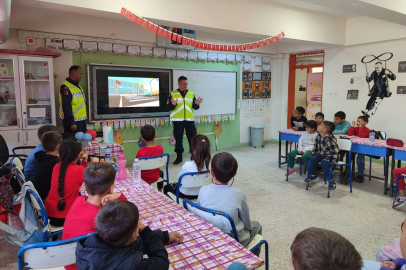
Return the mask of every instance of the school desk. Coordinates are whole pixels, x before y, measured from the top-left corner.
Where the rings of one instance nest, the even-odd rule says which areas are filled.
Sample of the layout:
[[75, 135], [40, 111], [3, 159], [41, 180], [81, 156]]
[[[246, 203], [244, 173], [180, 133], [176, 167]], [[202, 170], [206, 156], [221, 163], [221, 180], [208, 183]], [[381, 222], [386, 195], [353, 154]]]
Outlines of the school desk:
[[169, 257], [170, 265], [169, 269], [226, 269], [232, 262], [240, 262], [250, 269], [255, 269], [263, 265], [264, 261], [246, 249], [232, 238], [220, 230], [196, 215], [188, 211], [166, 196], [153, 188], [145, 182], [135, 183], [132, 179], [132, 173], [127, 169], [128, 179], [119, 181], [116, 177], [116, 185], [115, 192], [122, 192], [130, 202], [132, 202], [138, 207], [140, 216], [140, 221], [144, 224], [149, 226], [153, 230], [158, 229], [181, 233], [184, 237], [184, 242], [181, 244], [170, 244], [166, 247]]
[[[369, 138], [361, 138], [353, 136], [344, 135], [353, 141], [352, 152], [355, 153], [376, 156], [386, 158], [386, 169], [384, 173], [384, 178], [379, 177], [375, 176], [370, 176], [373, 178], [384, 180], [384, 194], [387, 195], [388, 185], [388, 178], [389, 158], [392, 153], [392, 149], [388, 148], [385, 140], [376, 140], [370, 143]], [[292, 129], [285, 129], [279, 131], [279, 150], [278, 165], [280, 168], [282, 164], [287, 164], [288, 142], [292, 142], [297, 143], [300, 137], [305, 131], [295, 131]], [[282, 141], [286, 142], [285, 152], [285, 156], [281, 156]], [[343, 135], [335, 135], [336, 139]], [[281, 158], [285, 158], [285, 162], [281, 162]]]
[[[92, 141], [87, 145], [83, 145], [82, 148], [84, 152], [92, 156], [100, 156], [100, 148], [101, 144], [100, 142]], [[116, 158], [117, 156], [117, 159], [120, 154], [123, 154], [123, 149], [122, 145], [119, 144], [115, 142], [113, 143], [109, 143], [104, 145], [110, 147], [112, 151], [111, 156], [112, 158]]]

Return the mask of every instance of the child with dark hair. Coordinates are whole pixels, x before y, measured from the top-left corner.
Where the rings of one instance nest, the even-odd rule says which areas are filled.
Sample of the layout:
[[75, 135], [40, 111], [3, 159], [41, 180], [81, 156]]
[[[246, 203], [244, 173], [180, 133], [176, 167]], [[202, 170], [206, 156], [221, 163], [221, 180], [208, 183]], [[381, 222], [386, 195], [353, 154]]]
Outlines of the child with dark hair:
[[43, 134], [41, 138], [41, 144], [45, 152], [41, 151], [35, 153], [35, 158], [38, 164], [35, 176], [33, 183], [42, 201], [45, 201], [48, 195], [49, 191], [51, 187], [51, 182], [53, 170], [54, 166], [60, 161], [59, 156], [59, 146], [62, 140], [62, 135], [58, 132], [50, 131]]
[[[85, 169], [83, 173], [84, 177], [84, 185], [87, 192], [88, 196], [79, 196], [73, 204], [65, 220], [62, 236], [63, 240], [74, 238], [96, 231], [95, 220], [98, 213], [102, 206], [109, 202], [117, 200], [127, 200], [125, 196], [121, 193], [113, 193], [115, 186], [115, 178], [116, 172], [113, 166], [108, 163], [97, 163], [90, 163]], [[70, 270], [76, 269], [76, 264], [65, 266], [65, 269]]]
[[317, 126], [319, 126], [324, 120], [324, 114], [321, 112], [319, 112], [315, 114], [315, 121], [317, 122]]
[[293, 116], [291, 118], [291, 125], [293, 130], [298, 131], [304, 131], [306, 130], [306, 126], [307, 118], [303, 115], [305, 114], [305, 110], [302, 106], [298, 106], [293, 112]]
[[363, 261], [361, 255], [349, 241], [338, 233], [324, 229], [316, 228], [309, 228], [299, 233], [295, 238], [291, 246], [291, 257], [290, 261], [292, 270], [361, 270], [363, 266]]
[[344, 120], [346, 119], [346, 114], [342, 111], [338, 111], [334, 116], [335, 129], [333, 132], [333, 134], [348, 134], [348, 131], [351, 125], [348, 121]]
[[[66, 217], [71, 207], [76, 199], [79, 195], [79, 189], [83, 182], [83, 172], [88, 163], [88, 155], [82, 151], [82, 146], [80, 141], [69, 139], [64, 141], [59, 145], [59, 150], [61, 162], [55, 165], [53, 170], [51, 184], [51, 188], [45, 203], [45, 207], [48, 214], [51, 225], [56, 226], [63, 226]], [[92, 161], [98, 162], [98, 158], [92, 158]], [[77, 165], [78, 160], [82, 160], [81, 165]]]
[[298, 149], [292, 151], [288, 153], [288, 162], [289, 170], [285, 176], [294, 174], [296, 171], [294, 168], [295, 158], [298, 154], [303, 156], [300, 158], [302, 158], [305, 170], [307, 170], [308, 162], [312, 154], [312, 150], [314, 146], [317, 135], [317, 123], [313, 120], [309, 120], [306, 125], [306, 132], [303, 133], [299, 139]]
[[[208, 170], [211, 158], [210, 149], [210, 143], [208, 138], [204, 135], [198, 135], [191, 139], [192, 155], [191, 157], [192, 161], [188, 161], [184, 163], [181, 170], [178, 175], [178, 179], [185, 173], [198, 172], [200, 173], [204, 170]], [[184, 188], [180, 187], [179, 194], [180, 198], [192, 199], [196, 199], [199, 194], [200, 188]], [[176, 194], [177, 187], [178, 183], [172, 183], [164, 187], [164, 194], [167, 194], [169, 192]]]
[[[198, 205], [211, 209], [227, 213], [233, 220], [238, 234], [239, 241], [243, 246], [247, 246], [257, 234], [262, 235], [262, 227], [259, 222], [250, 220], [249, 210], [246, 198], [243, 191], [236, 187], [232, 186], [238, 168], [238, 164], [235, 158], [230, 154], [226, 152], [222, 152], [213, 156], [211, 163], [211, 174], [213, 178], [213, 183], [203, 187], [200, 190], [198, 198]], [[257, 249], [254, 253], [259, 255], [261, 249]], [[218, 224], [212, 224], [221, 228], [222, 226]], [[233, 180], [230, 185], [229, 183], [232, 178]]]
[[[130, 202], [126, 201], [114, 201], [102, 207], [97, 215], [95, 222], [97, 233], [79, 241], [76, 250], [76, 262], [78, 269], [123, 269], [143, 270], [168, 269], [169, 265], [168, 254], [164, 245], [168, 240], [160, 230], [153, 231], [148, 227], [139, 222], [139, 212], [137, 206]], [[147, 254], [148, 258], [143, 258], [144, 254]]]
[[[319, 125], [317, 129], [318, 133], [316, 140], [315, 145], [312, 151], [312, 156], [310, 160], [310, 168], [308, 173], [309, 179], [305, 178], [305, 182], [312, 181], [318, 179], [317, 172], [317, 167], [320, 162], [325, 175], [328, 176], [329, 172], [330, 166], [336, 164], [339, 159], [339, 148], [337, 144], [337, 140], [332, 133], [335, 127], [334, 123], [327, 121], [323, 121], [322, 125]], [[333, 189], [336, 184], [334, 179], [331, 184]]]
[[[28, 156], [26, 161], [24, 165], [24, 169], [23, 171], [25, 179], [25, 181], [33, 181], [35, 177], [36, 171], [38, 164], [37, 160], [35, 158], [35, 154], [40, 151], [44, 152], [44, 149], [41, 143], [37, 145], [37, 146]], [[47, 132], [52, 131], [58, 132], [58, 130], [56, 126], [47, 124], [48, 125], [43, 125], [38, 129], [37, 134], [39, 141], [41, 142], [42, 135]]]
[[[152, 125], [146, 125], [141, 128], [141, 137], [144, 142], [145, 140], [146, 146], [139, 149], [137, 153], [136, 158], [147, 157], [158, 156], [164, 154], [162, 146], [155, 144], [155, 140], [156, 136], [155, 129]], [[163, 177], [163, 173], [158, 169], [146, 170], [141, 170], [141, 176], [142, 180], [143, 180], [149, 184], [152, 184], [158, 181], [160, 177]], [[157, 185], [159, 191], [162, 192], [163, 186], [163, 181], [159, 181]]]
[[[352, 122], [352, 125], [349, 130], [348, 133], [349, 136], [356, 136], [362, 138], [369, 138], [370, 131], [371, 130], [365, 126], [369, 123], [368, 117], [364, 116], [359, 116], [357, 120], [357, 128], [355, 125], [355, 121]], [[358, 171], [360, 174], [364, 174], [365, 164], [365, 155], [363, 154], [358, 154], [356, 159], [357, 163]], [[358, 175], [356, 179], [357, 182], [362, 183], [364, 182], [364, 176]], [[355, 153], [353, 157], [355, 158]]]

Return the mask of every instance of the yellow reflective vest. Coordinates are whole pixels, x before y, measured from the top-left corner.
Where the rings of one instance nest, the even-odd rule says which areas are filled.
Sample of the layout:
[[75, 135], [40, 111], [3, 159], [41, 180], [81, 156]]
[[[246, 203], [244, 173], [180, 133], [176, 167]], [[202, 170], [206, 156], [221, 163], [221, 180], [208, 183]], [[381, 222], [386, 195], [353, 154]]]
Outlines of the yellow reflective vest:
[[[80, 121], [85, 120], [87, 119], [86, 108], [84, 92], [80, 87], [81, 86], [78, 87], [66, 80], [63, 83], [70, 91], [72, 95], [72, 104], [71, 102], [74, 121]], [[64, 119], [64, 114], [62, 106], [62, 100], [61, 93], [59, 93], [59, 102], [60, 106], [59, 111], [59, 117], [60, 119]]]
[[181, 94], [178, 90], [175, 90], [170, 93], [172, 98], [177, 100], [177, 103], [175, 109], [171, 111], [170, 116], [170, 120], [173, 121], [195, 121], [193, 106], [193, 100], [195, 96], [195, 94], [191, 91], [189, 89], [184, 98], [183, 98]]

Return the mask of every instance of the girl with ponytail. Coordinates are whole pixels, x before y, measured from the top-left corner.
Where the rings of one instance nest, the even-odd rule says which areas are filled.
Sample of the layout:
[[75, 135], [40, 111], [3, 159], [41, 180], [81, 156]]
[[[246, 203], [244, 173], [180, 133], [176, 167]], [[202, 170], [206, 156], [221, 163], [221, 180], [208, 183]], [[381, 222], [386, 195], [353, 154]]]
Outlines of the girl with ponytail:
[[[211, 160], [210, 147], [210, 143], [208, 139], [205, 135], [198, 135], [191, 139], [191, 154], [192, 152], [191, 160], [184, 163], [180, 172], [178, 178], [183, 174], [189, 172], [198, 172], [200, 173], [205, 170], [209, 170], [209, 165]], [[179, 197], [189, 199], [197, 199], [200, 189], [201, 188], [184, 188], [180, 187]], [[164, 187], [164, 193], [166, 194], [169, 192], [176, 194], [177, 182], [176, 183], [172, 183]]]
[[[63, 226], [65, 219], [73, 203], [79, 195], [79, 189], [83, 182], [83, 172], [88, 162], [88, 156], [82, 150], [82, 146], [80, 142], [72, 139], [62, 141], [59, 148], [60, 163], [56, 164], [53, 170], [51, 184], [51, 188], [45, 202], [45, 207], [48, 214], [51, 225], [60, 227]], [[81, 165], [77, 165], [79, 160], [82, 160]]]

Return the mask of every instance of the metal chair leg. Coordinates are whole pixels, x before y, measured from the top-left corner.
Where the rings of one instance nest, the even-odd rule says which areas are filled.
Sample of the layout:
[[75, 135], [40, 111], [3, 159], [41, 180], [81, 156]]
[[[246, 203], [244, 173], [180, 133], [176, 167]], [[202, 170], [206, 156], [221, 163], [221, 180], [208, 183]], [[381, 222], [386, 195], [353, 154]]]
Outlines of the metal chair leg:
[[286, 181], [288, 181], [289, 169], [289, 162], [287, 165]]
[[268, 242], [265, 240], [261, 240], [259, 243], [250, 250], [252, 252], [256, 250], [258, 248], [263, 245], [265, 245], [265, 269], [268, 270], [269, 270], [269, 249]]
[[370, 160], [369, 173], [369, 181], [371, 181], [371, 176], [372, 162], [372, 156], [370, 156]]

